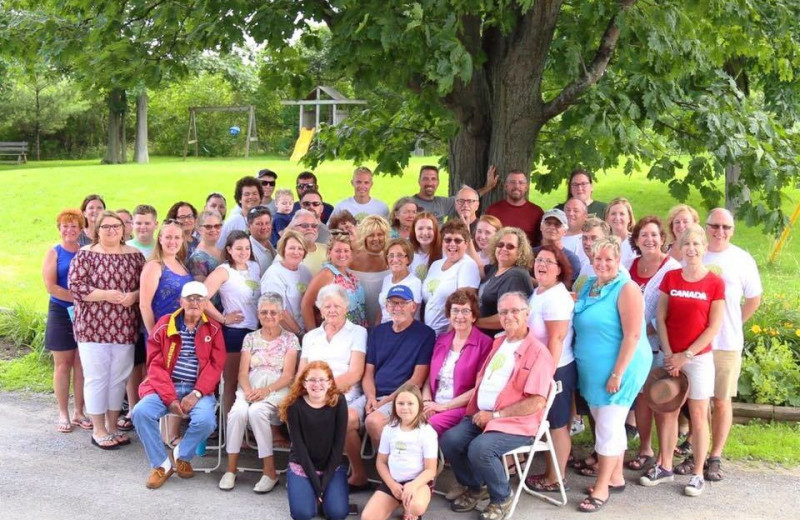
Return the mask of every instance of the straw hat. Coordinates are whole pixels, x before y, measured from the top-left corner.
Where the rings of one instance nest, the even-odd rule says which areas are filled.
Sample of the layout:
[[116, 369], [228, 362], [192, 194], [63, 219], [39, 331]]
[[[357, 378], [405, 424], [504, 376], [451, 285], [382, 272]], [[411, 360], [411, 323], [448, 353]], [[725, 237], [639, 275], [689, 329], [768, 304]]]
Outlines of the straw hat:
[[686, 373], [680, 372], [678, 377], [673, 377], [663, 368], [659, 367], [652, 370], [649, 375], [644, 385], [643, 394], [644, 400], [653, 411], [660, 413], [669, 413], [678, 410], [685, 402], [688, 397], [689, 383]]

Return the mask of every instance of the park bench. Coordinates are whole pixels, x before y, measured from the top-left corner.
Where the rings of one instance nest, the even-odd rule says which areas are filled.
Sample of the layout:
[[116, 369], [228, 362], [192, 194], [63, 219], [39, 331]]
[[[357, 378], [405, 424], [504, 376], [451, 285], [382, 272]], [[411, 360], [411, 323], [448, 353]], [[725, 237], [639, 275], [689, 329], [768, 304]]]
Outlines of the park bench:
[[19, 164], [27, 162], [28, 142], [0, 142], [0, 157], [6, 156], [15, 157], [17, 158], [13, 160], [8, 159], [4, 160], [0, 160], [0, 162], [7, 163], [14, 163]]

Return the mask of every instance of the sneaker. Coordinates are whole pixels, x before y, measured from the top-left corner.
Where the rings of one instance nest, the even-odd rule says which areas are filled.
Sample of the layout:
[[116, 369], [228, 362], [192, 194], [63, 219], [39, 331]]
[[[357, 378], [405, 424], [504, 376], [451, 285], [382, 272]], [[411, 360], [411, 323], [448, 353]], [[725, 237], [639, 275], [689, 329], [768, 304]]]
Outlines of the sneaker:
[[639, 433], [637, 428], [636, 427], [626, 423], [625, 428], [627, 436], [629, 442], [631, 442], [639, 438]]
[[639, 481], [642, 486], [649, 487], [653, 487], [663, 482], [670, 482], [674, 481], [674, 475], [673, 471], [664, 469], [661, 465], [655, 465], [641, 477]]
[[467, 512], [475, 509], [477, 505], [480, 501], [488, 499], [489, 497], [488, 489], [482, 487], [479, 491], [474, 492], [469, 489], [467, 489], [459, 496], [455, 499], [451, 505], [451, 510], [455, 512]]
[[585, 426], [582, 417], [578, 416], [573, 419], [570, 429], [570, 436], [577, 435], [581, 433], [585, 430]]
[[449, 501], [453, 501], [466, 491], [467, 487], [456, 482], [447, 493], [444, 498]]
[[160, 466], [153, 469], [147, 479], [146, 483], [146, 487], [150, 489], [156, 489], [160, 488], [173, 473], [175, 471], [171, 468], [167, 470]]
[[684, 494], [691, 497], [695, 497], [701, 495], [703, 491], [705, 481], [703, 477], [699, 475], [693, 475], [690, 480], [688, 485], [684, 486]]
[[253, 489], [254, 492], [261, 494], [266, 493], [272, 490], [278, 483], [278, 479], [273, 479], [266, 475], [262, 475], [261, 479], [257, 482]]
[[222, 477], [219, 483], [219, 489], [225, 491], [229, 491], [233, 489], [235, 485], [236, 478], [236, 474], [232, 472], [226, 472]]
[[513, 500], [513, 495], [510, 495], [505, 501], [497, 503], [495, 502], [490, 502], [484, 511], [479, 516], [480, 520], [503, 520], [510, 510]]

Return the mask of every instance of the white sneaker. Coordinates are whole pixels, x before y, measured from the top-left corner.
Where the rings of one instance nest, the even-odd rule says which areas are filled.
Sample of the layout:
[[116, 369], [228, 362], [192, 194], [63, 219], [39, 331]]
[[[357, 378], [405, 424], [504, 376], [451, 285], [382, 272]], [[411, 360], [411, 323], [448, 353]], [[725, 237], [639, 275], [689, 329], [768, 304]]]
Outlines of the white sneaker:
[[686, 496], [695, 497], [701, 495], [703, 491], [704, 487], [704, 478], [699, 475], [693, 475], [690, 480], [689, 484], [684, 488], [684, 492]]
[[262, 475], [261, 479], [257, 482], [253, 489], [254, 493], [266, 493], [272, 490], [276, 486], [279, 481], [278, 479], [273, 479], [266, 475]]
[[236, 479], [236, 474], [232, 472], [226, 472], [222, 477], [219, 483], [219, 487], [221, 490], [228, 491], [232, 490], [234, 488]]

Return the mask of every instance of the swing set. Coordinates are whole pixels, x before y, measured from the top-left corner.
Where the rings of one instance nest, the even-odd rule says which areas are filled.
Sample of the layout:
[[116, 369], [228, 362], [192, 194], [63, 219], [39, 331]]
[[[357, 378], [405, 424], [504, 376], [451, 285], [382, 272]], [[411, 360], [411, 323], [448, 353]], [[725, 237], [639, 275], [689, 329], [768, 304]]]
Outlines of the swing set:
[[[189, 118], [186, 141], [183, 154], [184, 161], [188, 154], [190, 145], [194, 145], [194, 156], [199, 157], [199, 140], [197, 131], [196, 114], [208, 112], [249, 112], [244, 154], [245, 158], [249, 157], [251, 142], [257, 143], [258, 140], [256, 128], [255, 105], [248, 105], [246, 106], [203, 106], [189, 107]], [[237, 137], [240, 131], [239, 126], [232, 126], [229, 131], [232, 137]]]

